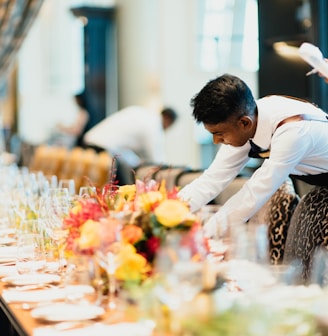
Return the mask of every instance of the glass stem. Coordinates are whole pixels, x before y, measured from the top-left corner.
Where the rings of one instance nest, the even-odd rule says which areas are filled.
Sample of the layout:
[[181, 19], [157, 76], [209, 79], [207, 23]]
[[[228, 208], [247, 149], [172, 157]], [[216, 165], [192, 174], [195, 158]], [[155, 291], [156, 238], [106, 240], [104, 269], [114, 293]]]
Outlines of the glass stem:
[[115, 309], [116, 307], [115, 299], [116, 293], [116, 282], [115, 273], [111, 272], [108, 272], [108, 291], [109, 289], [108, 298], [108, 308], [111, 309]]

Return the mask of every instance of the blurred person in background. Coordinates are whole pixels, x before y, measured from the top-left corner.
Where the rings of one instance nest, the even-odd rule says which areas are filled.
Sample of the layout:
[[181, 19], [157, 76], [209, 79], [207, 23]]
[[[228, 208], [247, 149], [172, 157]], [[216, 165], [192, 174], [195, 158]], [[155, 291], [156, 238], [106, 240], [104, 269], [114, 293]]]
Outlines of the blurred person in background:
[[86, 107], [85, 96], [83, 91], [74, 95], [74, 100], [77, 107], [77, 114], [74, 123], [68, 125], [60, 123], [56, 125], [56, 127], [49, 140], [48, 141], [49, 145], [63, 146], [70, 149], [75, 146], [79, 146], [83, 147], [83, 142], [82, 140], [85, 133], [85, 129], [89, 118], [89, 114]]
[[177, 118], [176, 111], [168, 107], [163, 108], [159, 113], [145, 107], [139, 106], [129, 106], [109, 116], [89, 130], [84, 136], [83, 141], [86, 145], [95, 146], [105, 149], [110, 153], [117, 156], [126, 162], [129, 166], [134, 167], [146, 162], [149, 163], [161, 164], [166, 162], [165, 153], [165, 144], [164, 131], [173, 125]]

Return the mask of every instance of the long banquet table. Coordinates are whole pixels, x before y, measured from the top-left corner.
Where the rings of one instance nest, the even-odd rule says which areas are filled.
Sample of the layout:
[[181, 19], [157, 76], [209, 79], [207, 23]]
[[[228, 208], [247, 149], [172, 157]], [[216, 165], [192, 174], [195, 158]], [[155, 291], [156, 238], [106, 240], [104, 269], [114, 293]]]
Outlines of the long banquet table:
[[[0, 334], [4, 336], [33, 336], [38, 328], [41, 329], [49, 328], [49, 333], [54, 331], [53, 326], [60, 323], [53, 323], [41, 322], [31, 316], [31, 310], [22, 308], [22, 303], [7, 303], [3, 296], [0, 296]], [[117, 316], [112, 316], [112, 314], [107, 311], [102, 317], [86, 323], [85, 327], [90, 326], [94, 323], [107, 321], [110, 319], [113, 325], [122, 323], [132, 323], [136, 322], [131, 317], [131, 315], [125, 314], [117, 314]], [[72, 331], [76, 323], [77, 328], [81, 328], [83, 336], [83, 328], [78, 326], [78, 322], [72, 322]], [[0, 291], [2, 292], [4, 288], [4, 284], [0, 283]], [[47, 336], [47, 332], [42, 330], [42, 335]], [[144, 336], [152, 334], [147, 331]]]
[[[39, 326], [35, 319], [31, 316], [29, 311], [21, 309], [18, 305], [14, 303], [10, 304], [6, 302], [4, 298], [0, 295], [0, 318], [1, 334], [8, 336], [29, 336], [33, 335], [33, 329]], [[4, 287], [4, 283], [0, 283], [0, 291], [2, 292]]]

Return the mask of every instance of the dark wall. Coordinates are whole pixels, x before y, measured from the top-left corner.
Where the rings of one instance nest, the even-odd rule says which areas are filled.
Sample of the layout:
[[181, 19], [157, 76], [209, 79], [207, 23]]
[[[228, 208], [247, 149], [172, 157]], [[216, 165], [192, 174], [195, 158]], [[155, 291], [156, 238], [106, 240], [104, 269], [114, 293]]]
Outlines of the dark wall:
[[310, 0], [311, 15], [310, 18], [312, 25], [306, 27], [300, 19], [298, 13], [303, 2], [298, 0], [258, 0], [259, 16], [259, 71], [258, 75], [259, 85], [259, 97], [272, 94], [281, 94], [294, 96], [305, 99], [315, 103], [326, 110], [328, 110], [327, 99], [327, 93], [328, 85], [320, 78], [316, 75], [307, 77], [305, 74], [312, 68], [299, 57], [289, 58], [279, 55], [273, 48], [274, 43], [280, 41], [284, 41], [297, 47], [303, 42], [310, 42], [320, 47], [324, 53], [328, 57], [327, 48], [325, 45], [328, 33], [326, 21], [328, 17], [324, 7], [327, 6], [327, 0]]
[[76, 17], [85, 17], [85, 24], [83, 29], [84, 37], [84, 80], [86, 107], [89, 113], [89, 120], [85, 131], [87, 131], [106, 117], [108, 109], [107, 105], [108, 101], [107, 93], [112, 92], [116, 94], [117, 88], [110, 88], [112, 82], [108, 76], [117, 72], [117, 66], [116, 62], [117, 58], [116, 51], [116, 31], [115, 8], [95, 7], [82, 6], [70, 9]]
[[301, 28], [296, 19], [296, 11], [300, 1], [293, 0], [259, 0], [258, 4], [259, 12], [259, 92], [260, 96], [272, 94], [282, 94], [295, 96], [307, 99], [310, 98], [310, 87], [309, 78], [305, 77], [305, 74], [308, 70], [308, 65], [300, 59], [282, 57], [273, 48], [274, 43], [280, 41], [296, 41], [298, 42], [311, 40], [310, 36]]

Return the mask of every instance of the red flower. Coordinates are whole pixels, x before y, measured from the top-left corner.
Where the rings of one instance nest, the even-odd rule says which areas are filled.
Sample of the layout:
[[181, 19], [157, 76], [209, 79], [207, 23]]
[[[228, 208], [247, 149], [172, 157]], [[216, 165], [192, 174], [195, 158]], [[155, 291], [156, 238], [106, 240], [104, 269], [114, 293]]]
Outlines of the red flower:
[[161, 242], [160, 238], [155, 236], [153, 236], [149, 238], [146, 243], [146, 256], [147, 260], [153, 260], [159, 248], [160, 248]]

